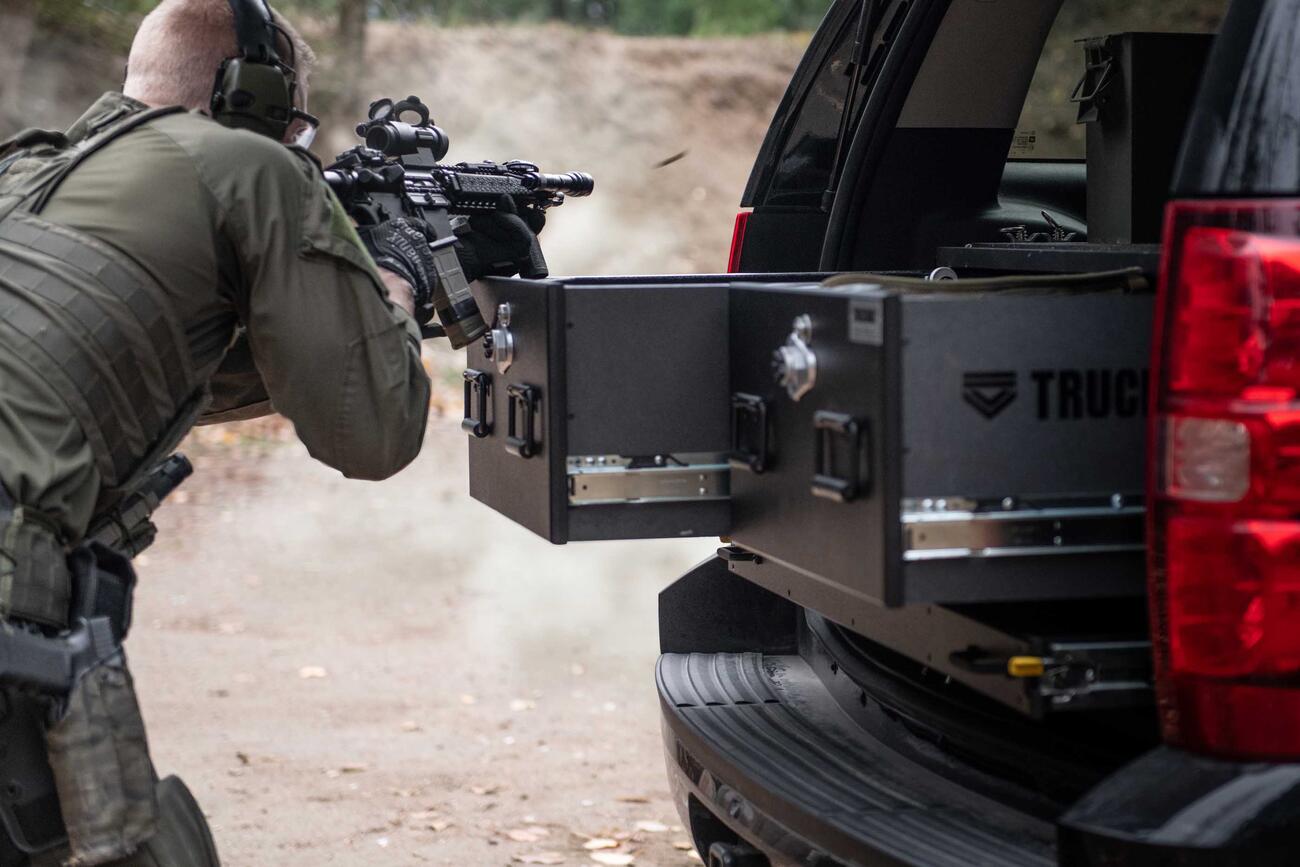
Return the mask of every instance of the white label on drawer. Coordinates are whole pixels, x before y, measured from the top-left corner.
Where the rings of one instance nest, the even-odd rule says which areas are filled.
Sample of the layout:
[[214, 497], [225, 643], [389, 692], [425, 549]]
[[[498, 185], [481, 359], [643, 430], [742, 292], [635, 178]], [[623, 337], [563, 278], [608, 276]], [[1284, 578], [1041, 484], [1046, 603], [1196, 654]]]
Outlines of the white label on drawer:
[[879, 298], [850, 300], [848, 311], [848, 338], [851, 343], [879, 346], [883, 344], [884, 329], [883, 316], [883, 301]]

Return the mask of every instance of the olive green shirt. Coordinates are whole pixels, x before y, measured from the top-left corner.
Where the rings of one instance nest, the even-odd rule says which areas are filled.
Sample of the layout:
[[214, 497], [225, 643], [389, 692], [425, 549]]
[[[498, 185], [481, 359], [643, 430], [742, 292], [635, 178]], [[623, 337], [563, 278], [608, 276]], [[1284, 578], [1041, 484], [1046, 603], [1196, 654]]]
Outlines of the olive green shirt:
[[[426, 421], [430, 383], [420, 361], [418, 327], [404, 311], [389, 302], [375, 267], [311, 158], [257, 134], [228, 129], [197, 113], [177, 113], [153, 120], [92, 154], [67, 177], [42, 212], [42, 218], [90, 234], [125, 253], [164, 286], [187, 338], [195, 370], [211, 384], [212, 400], [200, 424], [282, 412], [314, 457], [353, 478], [382, 479], [401, 469], [419, 452]], [[84, 532], [102, 485], [89, 446], [57, 393], [0, 345], [0, 479], [17, 501], [48, 513], [72, 539]], [[104, 95], [68, 132], [74, 142], [97, 125], [144, 107], [118, 93]]]

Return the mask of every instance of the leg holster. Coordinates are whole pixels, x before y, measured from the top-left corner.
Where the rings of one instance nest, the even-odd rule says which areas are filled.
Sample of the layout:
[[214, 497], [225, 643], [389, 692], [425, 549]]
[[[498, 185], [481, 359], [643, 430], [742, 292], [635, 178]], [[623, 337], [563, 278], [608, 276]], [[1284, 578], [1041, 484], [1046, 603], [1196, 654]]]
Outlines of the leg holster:
[[[0, 723], [0, 734], [11, 729], [15, 751], [0, 756], [0, 787], [14, 787], [22, 797], [0, 799], [0, 819], [17, 847], [29, 854], [50, 850], [66, 838], [71, 864], [100, 865], [131, 855], [156, 832], [158, 811], [154, 774], [134, 687], [121, 649], [79, 675], [68, 695], [53, 700], [29, 698], [14, 690], [5, 694], [16, 710]], [[79, 618], [108, 617], [119, 648], [128, 628], [135, 576], [129, 560], [94, 542], [59, 560], [71, 577], [64, 618], [76, 622]], [[20, 629], [24, 620], [8, 620], [0, 628]], [[50, 819], [62, 815], [61, 827]]]

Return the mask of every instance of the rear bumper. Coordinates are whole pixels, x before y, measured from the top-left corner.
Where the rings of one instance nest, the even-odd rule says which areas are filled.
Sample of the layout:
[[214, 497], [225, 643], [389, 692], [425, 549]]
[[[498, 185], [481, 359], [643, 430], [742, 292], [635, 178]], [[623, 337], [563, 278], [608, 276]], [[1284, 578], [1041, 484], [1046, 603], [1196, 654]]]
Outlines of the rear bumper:
[[820, 680], [799, 656], [725, 654], [664, 654], [657, 668], [669, 772], [679, 810], [697, 833], [697, 845], [707, 846], [690, 814], [703, 808], [776, 865], [895, 865], [1047, 867], [1055, 863], [1053, 827], [946, 782], [935, 773], [899, 755], [852, 724], [826, 692]]
[[724, 828], [767, 856], [773, 865], [915, 865], [919, 867], [1048, 867], [1057, 863], [1066, 867], [1204, 867], [1295, 864], [1300, 845], [1300, 765], [1243, 765], [1200, 758], [1162, 747], [1118, 771], [1071, 808], [1055, 826], [971, 792], [903, 756], [855, 725], [833, 700], [811, 668], [797, 655], [667, 653], [660, 658], [657, 673], [669, 774], [678, 808], [704, 849], [713, 841], [700, 825]]

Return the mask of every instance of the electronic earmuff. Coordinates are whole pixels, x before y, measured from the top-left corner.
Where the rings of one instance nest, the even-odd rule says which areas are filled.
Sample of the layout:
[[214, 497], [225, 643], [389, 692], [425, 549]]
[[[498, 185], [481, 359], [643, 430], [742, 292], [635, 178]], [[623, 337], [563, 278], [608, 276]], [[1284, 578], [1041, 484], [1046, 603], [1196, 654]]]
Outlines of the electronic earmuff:
[[285, 34], [291, 55], [287, 63], [281, 59], [276, 49], [277, 35], [283, 32], [275, 24], [266, 0], [228, 0], [233, 13], [238, 54], [224, 61], [216, 76], [210, 106], [210, 116], [227, 127], [250, 130], [283, 142], [291, 124], [298, 118], [315, 120], [294, 108], [296, 81], [291, 41]]

